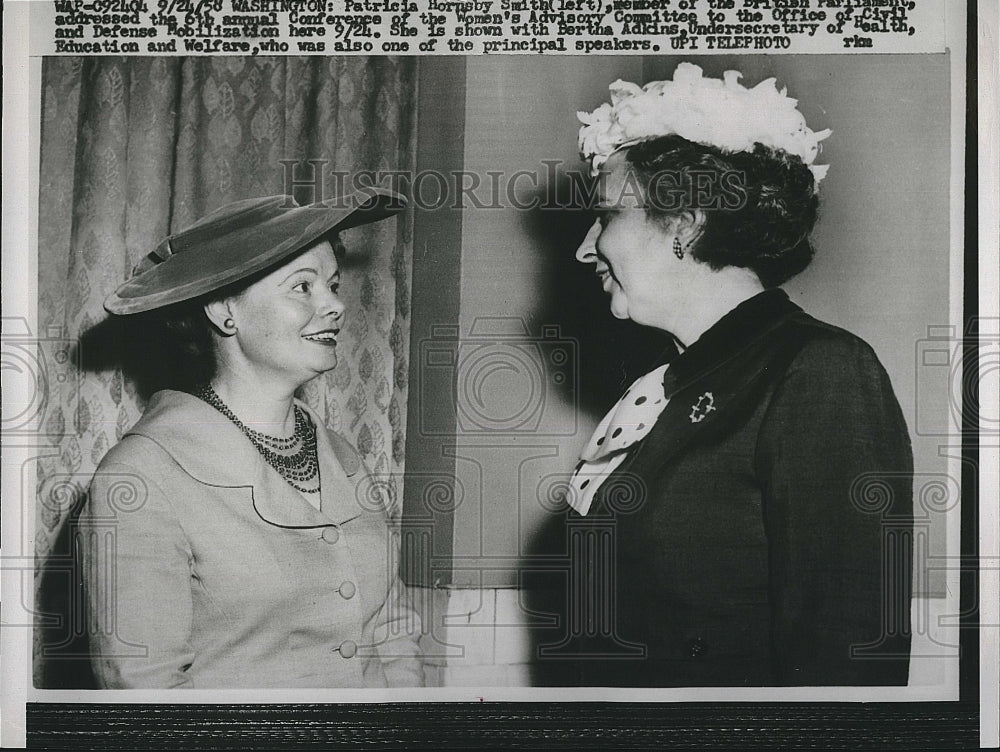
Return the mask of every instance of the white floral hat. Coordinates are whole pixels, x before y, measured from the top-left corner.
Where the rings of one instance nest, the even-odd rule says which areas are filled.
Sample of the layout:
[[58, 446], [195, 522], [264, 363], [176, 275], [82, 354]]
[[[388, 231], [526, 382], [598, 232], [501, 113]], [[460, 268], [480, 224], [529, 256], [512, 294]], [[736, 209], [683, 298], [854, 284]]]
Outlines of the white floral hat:
[[603, 104], [591, 113], [578, 112], [578, 118], [584, 124], [579, 133], [579, 146], [583, 158], [591, 160], [592, 173], [596, 176], [601, 165], [616, 151], [654, 137], [676, 134], [690, 141], [736, 152], [752, 151], [755, 142], [799, 156], [812, 172], [817, 186], [830, 166], [813, 164], [819, 152], [819, 142], [831, 135], [829, 129], [817, 132], [809, 129], [801, 112], [796, 108], [797, 100], [786, 96], [786, 89], [776, 89], [774, 78], [766, 79], [750, 89], [740, 84], [741, 72], [725, 71], [722, 79], [706, 78], [699, 66], [685, 62], [678, 65], [671, 80], [650, 82], [643, 87], [619, 79], [610, 85], [611, 103]]

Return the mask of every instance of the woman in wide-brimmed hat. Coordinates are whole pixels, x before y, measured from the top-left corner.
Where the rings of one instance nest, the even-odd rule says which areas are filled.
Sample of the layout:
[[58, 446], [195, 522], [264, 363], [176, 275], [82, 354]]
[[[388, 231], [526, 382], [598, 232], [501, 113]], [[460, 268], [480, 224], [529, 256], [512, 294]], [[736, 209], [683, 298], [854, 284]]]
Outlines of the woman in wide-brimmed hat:
[[102, 688], [243, 687], [379, 687], [423, 684], [418, 647], [419, 622], [398, 575], [390, 521], [355, 450], [294, 396], [296, 388], [337, 365], [337, 337], [344, 324], [345, 306], [339, 295], [339, 231], [386, 217], [403, 208], [400, 196], [371, 192], [359, 200], [300, 208], [286, 195], [230, 203], [161, 243], [133, 278], [111, 295], [104, 306], [113, 314], [156, 316], [173, 333], [177, 354], [195, 386], [189, 391], [161, 390], [152, 396], [141, 419], [105, 457], [96, 472], [82, 517], [85, 582], [92, 625], [92, 665]]
[[568, 498], [577, 513], [614, 529], [614, 545], [588, 555], [579, 578], [591, 588], [593, 620], [579, 619], [577, 654], [585, 656], [562, 681], [605, 686], [894, 685], [908, 682], [912, 458], [908, 431], [888, 377], [871, 348], [854, 335], [806, 315], [778, 286], [807, 267], [814, 253], [809, 237], [817, 216], [818, 188], [827, 166], [814, 163], [827, 131], [815, 132], [773, 79], [745, 89], [735, 71], [710, 79], [696, 65], [681, 63], [671, 79], [640, 86], [619, 81], [611, 86], [612, 102], [581, 116], [580, 147], [600, 181], [596, 220], [577, 251], [578, 261], [593, 265], [614, 315], [671, 333], [677, 345], [624, 393], [583, 449]]

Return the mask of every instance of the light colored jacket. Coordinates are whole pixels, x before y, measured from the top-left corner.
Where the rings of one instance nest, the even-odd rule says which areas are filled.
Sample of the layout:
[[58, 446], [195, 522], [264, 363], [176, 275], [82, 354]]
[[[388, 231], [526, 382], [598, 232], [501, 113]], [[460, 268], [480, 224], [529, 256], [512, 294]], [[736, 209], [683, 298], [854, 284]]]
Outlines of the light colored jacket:
[[90, 612], [92, 663], [100, 686], [110, 688], [230, 687], [235, 688], [420, 686], [424, 680], [417, 644], [421, 625], [398, 574], [398, 537], [356, 452], [303, 405], [317, 426], [317, 450], [322, 480], [319, 510], [272, 469], [238, 427], [201, 400], [182, 392], [162, 391], [154, 394], [143, 417], [100, 462], [81, 521], [81, 547]]

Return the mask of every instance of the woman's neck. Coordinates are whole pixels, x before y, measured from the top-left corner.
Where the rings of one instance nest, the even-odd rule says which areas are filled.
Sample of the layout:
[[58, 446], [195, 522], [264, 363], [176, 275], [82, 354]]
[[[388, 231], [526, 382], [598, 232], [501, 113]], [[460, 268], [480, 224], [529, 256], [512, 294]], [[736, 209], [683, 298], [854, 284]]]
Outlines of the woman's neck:
[[224, 404], [249, 428], [269, 435], [282, 437], [291, 435], [294, 430], [294, 413], [293, 409], [294, 389], [271, 382], [263, 382], [247, 374], [221, 368], [219, 372], [211, 382], [211, 386]]
[[686, 349], [724, 316], [743, 302], [755, 296], [765, 289], [755, 274], [746, 270], [733, 267], [728, 267], [711, 273], [703, 279], [705, 284], [695, 286], [702, 288], [690, 297], [690, 303], [681, 320], [668, 329]]

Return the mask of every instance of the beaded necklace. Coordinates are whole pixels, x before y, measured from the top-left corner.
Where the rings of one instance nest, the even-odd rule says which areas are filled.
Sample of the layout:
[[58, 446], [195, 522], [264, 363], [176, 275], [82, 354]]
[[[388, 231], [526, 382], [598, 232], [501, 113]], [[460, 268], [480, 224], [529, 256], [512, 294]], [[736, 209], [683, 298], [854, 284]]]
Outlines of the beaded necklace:
[[226, 405], [210, 385], [206, 385], [198, 391], [197, 396], [232, 421], [247, 437], [263, 457], [292, 487], [304, 493], [319, 493], [319, 470], [316, 447], [316, 428], [300, 407], [294, 406], [295, 427], [293, 435], [288, 438], [276, 437], [248, 428]]

